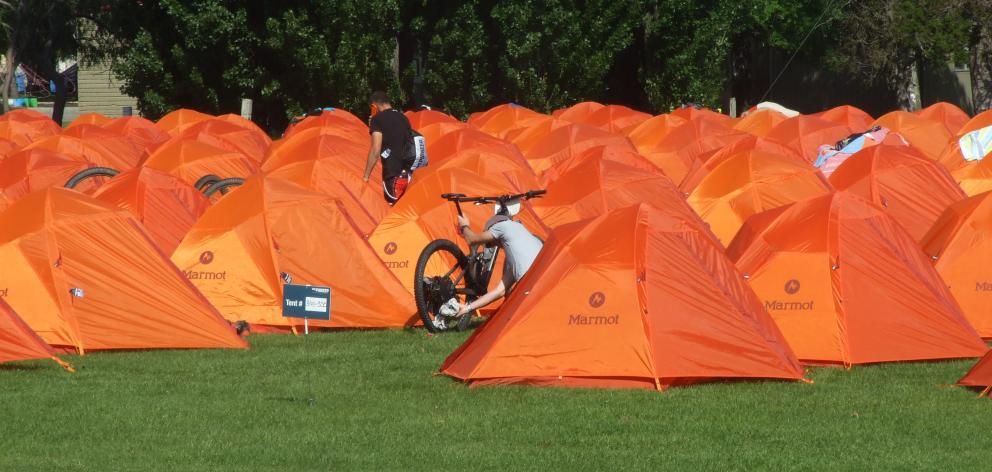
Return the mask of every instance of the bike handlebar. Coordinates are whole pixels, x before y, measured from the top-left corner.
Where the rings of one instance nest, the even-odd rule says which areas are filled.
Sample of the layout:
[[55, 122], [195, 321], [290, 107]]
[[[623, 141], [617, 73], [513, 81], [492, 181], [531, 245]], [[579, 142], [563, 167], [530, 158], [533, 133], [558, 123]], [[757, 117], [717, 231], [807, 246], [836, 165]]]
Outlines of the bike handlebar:
[[491, 196], [469, 197], [463, 194], [451, 193], [442, 194], [441, 197], [449, 201], [460, 203], [465, 202], [481, 204], [492, 203], [503, 203], [517, 199], [528, 199], [541, 197], [546, 194], [546, 190], [531, 190], [524, 193], [518, 194], [495, 196]]

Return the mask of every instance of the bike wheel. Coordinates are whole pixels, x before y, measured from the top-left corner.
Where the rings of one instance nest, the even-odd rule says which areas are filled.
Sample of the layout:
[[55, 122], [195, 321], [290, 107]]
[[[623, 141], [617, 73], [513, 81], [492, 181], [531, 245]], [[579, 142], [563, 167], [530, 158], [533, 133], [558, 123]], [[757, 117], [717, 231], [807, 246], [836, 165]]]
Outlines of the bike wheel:
[[[414, 292], [418, 313], [426, 329], [431, 332], [437, 332], [449, 329], [444, 318], [436, 321], [440, 316], [440, 307], [452, 298], [457, 298], [464, 304], [465, 298], [467, 258], [459, 247], [451, 240], [437, 240], [432, 242], [421, 252], [416, 265], [414, 285]], [[471, 315], [466, 315], [462, 318], [470, 318]]]

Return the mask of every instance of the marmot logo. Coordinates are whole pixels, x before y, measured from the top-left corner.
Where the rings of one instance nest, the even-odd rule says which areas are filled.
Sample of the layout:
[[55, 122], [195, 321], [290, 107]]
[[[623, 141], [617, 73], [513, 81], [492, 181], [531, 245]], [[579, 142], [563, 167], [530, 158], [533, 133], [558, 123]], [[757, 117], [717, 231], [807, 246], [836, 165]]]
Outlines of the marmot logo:
[[210, 264], [213, 260], [214, 258], [214, 254], [210, 251], [204, 251], [200, 256], [198, 261], [202, 264], [206, 265]]
[[6, 297], [8, 296], [9, 288], [3, 288], [5, 289], [0, 289], [0, 298]]
[[393, 242], [390, 242], [385, 245], [384, 250], [385, 254], [390, 255], [391, 255], [395, 254], [398, 248], [397, 244]]
[[588, 301], [589, 305], [593, 308], [599, 308], [605, 304], [605, 295], [601, 292], [595, 292], [590, 295]]
[[788, 294], [792, 295], [798, 293], [801, 287], [800, 282], [796, 279], [788, 280], [784, 286], [784, 291]]

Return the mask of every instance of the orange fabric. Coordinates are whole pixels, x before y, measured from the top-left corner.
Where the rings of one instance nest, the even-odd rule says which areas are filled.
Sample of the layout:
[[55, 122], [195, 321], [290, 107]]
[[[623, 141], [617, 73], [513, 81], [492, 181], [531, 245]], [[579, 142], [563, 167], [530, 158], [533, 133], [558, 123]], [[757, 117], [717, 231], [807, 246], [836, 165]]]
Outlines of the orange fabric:
[[768, 132], [767, 137], [780, 142], [788, 146], [812, 164], [816, 160], [820, 145], [833, 145], [853, 133], [849, 126], [811, 116], [801, 115], [787, 119]]
[[913, 239], [919, 241], [948, 206], [967, 197], [943, 167], [912, 147], [884, 143], [863, 150], [850, 157], [834, 171], [829, 180], [836, 190], [846, 190], [870, 201], [884, 210], [909, 233]]
[[193, 140], [208, 144], [217, 148], [240, 153], [254, 160], [257, 164], [261, 164], [272, 142], [266, 134], [256, 127], [250, 128], [226, 120], [216, 119], [208, 119], [193, 125], [178, 134], [177, 139]]
[[816, 114], [810, 115], [817, 118], [846, 126], [850, 131], [850, 133], [858, 133], [866, 131], [870, 128], [874, 120], [869, 114], [855, 107], [847, 105], [842, 105]]
[[365, 236], [371, 233], [387, 212], [389, 208], [382, 195], [381, 173], [373, 172], [369, 182], [364, 182], [360, 171], [349, 165], [338, 155], [327, 155], [322, 157], [291, 163], [266, 173], [267, 178], [286, 180], [314, 192], [338, 199], [348, 215], [358, 228], [360, 235]]
[[557, 178], [548, 183], [546, 196], [533, 201], [534, 209], [546, 225], [553, 228], [585, 219], [597, 217], [610, 211], [643, 202], [652, 204], [688, 221], [694, 221], [702, 228], [702, 223], [687, 204], [670, 179], [656, 170], [646, 170], [609, 159], [607, 154], [589, 154]]
[[146, 167], [140, 167], [116, 176], [100, 187], [92, 196], [99, 200], [129, 211], [148, 231], [150, 237], [166, 255], [170, 255], [194, 223], [210, 207], [210, 201], [197, 189], [173, 176], [158, 170]]
[[518, 150], [512, 144], [483, 132], [473, 127], [467, 127], [449, 132], [432, 142], [427, 141], [427, 153], [432, 162], [468, 149], [491, 149], [495, 152], [499, 152], [507, 154], [519, 154]]
[[671, 115], [691, 121], [709, 121], [715, 124], [727, 127], [733, 126], [734, 120], [730, 117], [706, 108], [682, 107], [671, 111]]
[[404, 113], [410, 122], [412, 128], [419, 131], [422, 128], [435, 123], [458, 123], [460, 121], [453, 117], [444, 113], [437, 111], [423, 109], [425, 110], [412, 111], [408, 111]]
[[629, 129], [627, 135], [628, 137], [638, 150], [644, 152], [656, 147], [666, 135], [674, 129], [688, 122], [688, 119], [670, 114], [661, 114], [647, 120], [633, 128]]
[[680, 184], [703, 156], [743, 139], [750, 138], [749, 134], [726, 127], [708, 119], [702, 119], [686, 123], [669, 132], [657, 145], [651, 148], [639, 148], [640, 153], [660, 169], [676, 184]]
[[298, 326], [302, 330], [303, 320], [282, 317], [282, 273], [288, 274], [294, 284], [307, 284], [331, 287], [331, 321], [310, 320], [310, 326], [345, 328], [399, 327], [412, 324], [417, 318], [412, 295], [391, 275], [350, 221], [337, 200], [302, 188], [284, 180], [256, 177], [226, 196], [207, 211], [189, 232], [171, 258], [176, 264], [217, 308], [231, 321], [244, 320], [254, 324], [283, 327]]
[[[469, 169], [430, 166], [416, 172], [412, 183], [402, 198], [394, 205], [369, 237], [367, 241], [409, 292], [413, 294], [413, 287], [415, 266], [421, 252], [434, 239], [448, 239], [457, 243], [467, 252], [467, 247], [458, 233], [455, 206], [439, 196], [445, 193], [460, 193], [472, 196], [493, 196], [515, 193], [528, 189], [518, 189], [510, 179], [481, 175]], [[494, 214], [493, 205], [477, 205], [466, 204], [461, 207], [476, 229]], [[542, 238], [546, 236], [546, 229], [533, 212], [529, 204], [523, 203], [521, 212], [517, 217], [532, 233]], [[499, 279], [496, 274], [493, 278], [494, 285]], [[501, 260], [496, 267], [501, 267]]]
[[704, 232], [678, 216], [645, 204], [611, 211], [603, 216], [557, 229], [534, 264], [494, 317], [479, 329], [445, 361], [440, 370], [444, 374], [479, 385], [514, 383], [547, 386], [650, 389], [713, 380], [760, 378], [801, 380], [803, 371], [779, 331], [723, 252]]
[[68, 189], [51, 188], [25, 197], [0, 214], [0, 286], [8, 291], [5, 299], [46, 342], [57, 347], [71, 347], [80, 352], [108, 349], [192, 348], [244, 348], [248, 345], [236, 335], [229, 325], [151, 241], [143, 228], [128, 212]]
[[773, 128], [788, 118], [783, 114], [777, 111], [770, 109], [760, 109], [749, 113], [734, 124], [732, 128], [760, 137], [767, 136]]
[[[6, 209], [18, 199], [32, 192], [51, 187], [62, 187], [73, 175], [94, 165], [80, 156], [65, 155], [43, 149], [17, 151], [0, 162], [0, 210]], [[82, 192], [91, 192], [107, 180], [103, 177], [94, 177], [83, 181], [75, 189]]]
[[153, 152], [156, 148], [170, 139], [170, 135], [157, 126], [151, 121], [141, 117], [135, 116], [114, 119], [100, 126], [106, 129], [120, 134], [124, 136], [137, 146], [146, 154]]
[[[335, 133], [333, 128], [312, 128], [295, 133], [291, 138], [283, 138], [273, 143], [261, 167], [265, 171], [270, 171], [289, 164], [318, 158], [335, 157], [352, 166], [360, 175], [364, 170], [370, 144], [367, 138], [363, 141], [359, 142], [352, 140]], [[381, 179], [380, 172], [373, 172], [372, 178]]]
[[[992, 386], [992, 353], [988, 353], [979, 360], [965, 376], [958, 381], [958, 385], [974, 387], [988, 387]], [[987, 395], [988, 392], [982, 392]]]
[[24, 109], [20, 109], [7, 112], [0, 116], [0, 139], [5, 139], [15, 143], [19, 147], [23, 147], [46, 137], [60, 134], [63, 130], [57, 124], [48, 117], [35, 111]]
[[707, 224], [723, 244], [729, 244], [746, 220], [753, 215], [771, 209], [830, 192], [830, 187], [818, 170], [794, 159], [762, 151], [750, 150], [729, 157], [714, 167], [712, 171], [704, 177], [688, 198], [688, 203]]
[[367, 124], [357, 117], [346, 110], [336, 109], [322, 111], [320, 115], [307, 117], [299, 122], [289, 126], [283, 136], [285, 139], [307, 130], [317, 128], [328, 128], [337, 129], [344, 133], [348, 133], [352, 136], [368, 141], [368, 129]]
[[546, 184], [552, 182], [588, 160], [599, 159], [613, 161], [648, 172], [662, 174], [661, 170], [637, 152], [624, 145], [614, 145], [596, 146], [586, 150], [575, 158], [557, 163], [546, 171], [542, 176], [541, 180]]
[[72, 371], [70, 367], [57, 357], [51, 347], [40, 338], [13, 310], [0, 296], [0, 363], [15, 361], [38, 359], [52, 359]]
[[85, 124], [93, 125], [97, 125], [97, 126], [105, 124], [112, 119], [102, 114], [93, 112], [89, 112], [87, 113], [82, 113], [67, 126], [66, 129], [71, 129], [77, 126]]
[[571, 124], [554, 130], [534, 144], [524, 155], [534, 171], [539, 175], [560, 162], [572, 159], [590, 148], [606, 145], [614, 145], [625, 146], [634, 151], [633, 146], [626, 137], [598, 129], [591, 126], [579, 124]]
[[957, 132], [956, 136], [960, 137], [973, 131], [992, 126], [992, 110], [987, 110], [977, 115], [976, 115], [964, 124]]
[[619, 105], [607, 105], [596, 110], [581, 118], [573, 119], [574, 122], [585, 124], [599, 128], [609, 132], [621, 134], [625, 134], [625, 131], [630, 130], [653, 117], [650, 114], [634, 110], [628, 107]]
[[600, 109], [604, 108], [605, 105], [592, 101], [584, 101], [566, 108], [556, 110], [551, 114], [555, 118], [574, 123], [581, 123], [586, 117]]
[[951, 172], [954, 179], [968, 196], [974, 196], [988, 191], [992, 191], [992, 160], [987, 156], [979, 161], [974, 161], [968, 165]]
[[156, 123], [158, 127], [173, 137], [176, 136], [187, 128], [197, 123], [213, 118], [213, 116], [208, 114], [188, 109], [177, 109], [161, 117]]
[[550, 133], [555, 130], [573, 124], [565, 120], [553, 118], [548, 119], [538, 122], [526, 128], [520, 128], [506, 133], [505, 139], [517, 146], [520, 151], [526, 153]]
[[941, 123], [941, 124], [951, 136], [956, 135], [959, 131], [969, 119], [968, 115], [955, 105], [945, 102], [938, 102], [915, 112], [913, 112], [922, 118]]
[[805, 159], [800, 156], [795, 150], [770, 138], [751, 136], [739, 140], [716, 150], [701, 154], [699, 158], [694, 161], [687, 174], [679, 186], [680, 190], [688, 196], [702, 180], [707, 175], [717, 166], [729, 158], [742, 152], [751, 150], [762, 151], [794, 159], [798, 162], [806, 163]]
[[[522, 155], [514, 150], [510, 150], [487, 148], [470, 148], [431, 162], [430, 167], [435, 169], [450, 168], [459, 168], [469, 170], [481, 176], [498, 181], [505, 179], [509, 181], [512, 187], [521, 193], [529, 190], [541, 188], [538, 179]], [[415, 174], [415, 180], [419, 174]]]
[[240, 127], [260, 133], [269, 139], [268, 134], [260, 127], [252, 121], [236, 114], [228, 113], [229, 114], [220, 115], [214, 118], [214, 119], [223, 121], [240, 126]]
[[81, 124], [63, 131], [62, 136], [69, 136], [81, 139], [90, 145], [94, 145], [106, 150], [111, 154], [120, 158], [127, 163], [137, 165], [143, 160], [146, 154], [141, 146], [137, 145], [131, 140], [117, 132], [103, 127], [91, 124]]
[[[958, 172], [969, 173], [965, 169], [979, 166], [987, 160], [987, 156], [979, 161], [965, 161], [961, 151], [959, 142], [960, 138], [969, 133], [987, 127], [992, 126], [992, 109], [977, 115], [963, 125], [956, 135], [950, 140], [938, 160], [943, 165], [954, 174], [957, 176]], [[970, 196], [976, 193], [969, 192]], [[980, 171], [977, 175], [981, 175]]]
[[934, 266], [960, 305], [965, 315], [983, 338], [992, 339], [992, 277], [989, 270], [989, 263], [992, 259], [992, 192], [987, 192], [956, 202], [948, 207], [921, 241], [921, 246], [934, 262]]
[[471, 114], [467, 122], [483, 132], [499, 138], [504, 138], [509, 133], [517, 129], [529, 127], [537, 123], [548, 119], [547, 115], [534, 111], [522, 106], [510, 103], [496, 106], [485, 112]]
[[795, 203], [771, 218], [756, 217], [763, 224], [740, 232], [727, 251], [765, 305], [800, 360], [813, 363], [838, 363], [847, 365], [882, 362], [974, 357], [984, 354], [987, 348], [965, 318], [954, 298], [915, 241], [884, 210], [853, 194], [838, 192]]
[[60, 135], [48, 137], [35, 142], [24, 148], [25, 150], [40, 149], [48, 150], [62, 154], [80, 157], [102, 167], [107, 167], [121, 171], [133, 168], [140, 164], [143, 152], [128, 141], [105, 130], [100, 130], [104, 133], [99, 138], [92, 136], [99, 133], [91, 133], [83, 139], [65, 133]]
[[428, 144], [438, 140], [445, 135], [454, 131], [466, 128], [475, 128], [467, 123], [459, 122], [437, 122], [418, 129], [416, 130], [423, 135]]
[[8, 155], [14, 152], [19, 149], [19, 146], [12, 141], [6, 139], [0, 138], [0, 162]]
[[171, 174], [189, 185], [195, 185], [198, 180], [207, 175], [215, 175], [222, 179], [234, 177], [245, 178], [259, 172], [257, 162], [241, 153], [218, 148], [202, 142], [180, 138], [176, 138], [161, 146], [145, 160], [144, 166]]
[[909, 144], [921, 152], [928, 158], [932, 160], [938, 160], [951, 137], [942, 123], [921, 117], [915, 114], [903, 111], [893, 111], [877, 119], [874, 124], [887, 128], [891, 131], [899, 133]]

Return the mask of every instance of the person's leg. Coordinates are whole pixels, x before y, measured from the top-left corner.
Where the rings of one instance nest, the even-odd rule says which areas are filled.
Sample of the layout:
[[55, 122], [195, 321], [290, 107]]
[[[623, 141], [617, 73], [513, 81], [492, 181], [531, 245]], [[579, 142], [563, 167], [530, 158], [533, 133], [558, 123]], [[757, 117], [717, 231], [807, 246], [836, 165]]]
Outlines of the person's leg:
[[392, 191], [395, 179], [395, 177], [387, 179], [383, 179], [383, 195], [386, 202], [391, 206], [397, 202], [398, 197], [393, 194]]

